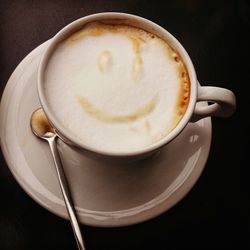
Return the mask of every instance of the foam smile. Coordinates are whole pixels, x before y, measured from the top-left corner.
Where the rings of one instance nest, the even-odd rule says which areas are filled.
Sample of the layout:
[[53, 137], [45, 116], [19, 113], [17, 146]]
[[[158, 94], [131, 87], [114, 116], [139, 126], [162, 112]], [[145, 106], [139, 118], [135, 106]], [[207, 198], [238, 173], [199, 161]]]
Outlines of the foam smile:
[[120, 122], [131, 122], [139, 119], [146, 116], [152, 112], [155, 108], [159, 100], [158, 95], [156, 95], [150, 100], [142, 106], [136, 109], [135, 111], [128, 114], [122, 115], [115, 115], [107, 113], [95, 107], [87, 98], [82, 96], [78, 96], [77, 99], [79, 103], [86, 113], [92, 117], [100, 121], [108, 123]]

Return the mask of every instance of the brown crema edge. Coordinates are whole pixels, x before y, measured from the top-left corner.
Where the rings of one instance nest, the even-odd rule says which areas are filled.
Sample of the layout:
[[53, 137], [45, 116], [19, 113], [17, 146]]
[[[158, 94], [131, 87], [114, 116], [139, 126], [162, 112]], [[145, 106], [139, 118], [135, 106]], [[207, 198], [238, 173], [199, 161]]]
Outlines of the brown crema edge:
[[179, 96], [176, 106], [177, 113], [175, 121], [175, 127], [174, 125], [173, 130], [178, 124], [184, 115], [187, 109], [189, 103], [190, 97], [190, 79], [187, 68], [181, 57], [178, 52], [171, 48], [172, 49], [174, 53], [173, 56], [175, 61], [179, 64], [179, 69], [178, 67], [179, 73], [179, 79], [181, 79], [181, 85], [180, 89]]
[[[87, 36], [99, 36], [107, 32], [118, 33], [123, 29], [123, 31], [124, 31], [128, 34], [130, 33], [129, 30], [131, 27], [139, 32], [143, 33], [148, 36], [152, 38], [157, 37], [157, 36], [147, 31], [137, 27], [130, 25], [120, 23], [118, 24], [114, 24], [98, 21], [93, 21], [95, 22], [90, 22], [85, 24], [81, 27], [73, 32], [75, 33], [71, 35], [65, 39], [67, 42], [74, 42]], [[143, 42], [143, 39], [140, 37], [131, 37], [135, 39], [135, 42]], [[138, 48], [136, 43], [134, 43], [134, 47], [136, 51], [137, 54], [138, 52], [137, 48]], [[90, 31], [89, 27], [90, 28], [92, 29]]]

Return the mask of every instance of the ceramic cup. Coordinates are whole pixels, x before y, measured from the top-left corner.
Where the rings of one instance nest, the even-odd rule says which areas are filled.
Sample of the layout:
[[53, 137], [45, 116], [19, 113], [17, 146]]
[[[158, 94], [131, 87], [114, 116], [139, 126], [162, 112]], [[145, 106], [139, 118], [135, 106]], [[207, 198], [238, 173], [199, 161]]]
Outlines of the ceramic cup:
[[[100, 13], [86, 16], [75, 21], [65, 27], [55, 35], [49, 44], [41, 60], [38, 72], [38, 91], [41, 105], [50, 122], [55, 128], [58, 134], [63, 141], [77, 150], [89, 155], [99, 158], [99, 157], [111, 159], [131, 159], [136, 160], [150, 155], [155, 152], [159, 151], [163, 147], [180, 134], [187, 124], [209, 116], [228, 117], [232, 115], [235, 109], [236, 105], [235, 95], [229, 90], [223, 88], [200, 86], [198, 82], [193, 64], [187, 52], [174, 36], [172, 35], [166, 30], [153, 22], [141, 17], [129, 14], [109, 12], [110, 13]], [[62, 125], [58, 123], [52, 111], [49, 107], [48, 102], [44, 88], [44, 75], [46, 67], [54, 50], [61, 41], [81, 28], [87, 23], [95, 21], [101, 21], [115, 23], [121, 23], [137, 27], [143, 29], [156, 35], [167, 41], [172, 48], [180, 54], [187, 68], [190, 80], [190, 100], [186, 111], [180, 122], [178, 124], [167, 136], [147, 147], [127, 153], [113, 152], [106, 152], [105, 150], [88, 146], [83, 143], [75, 136], [68, 131], [64, 129]], [[196, 104], [201, 101], [209, 101], [210, 105], [204, 106], [202, 107]]]

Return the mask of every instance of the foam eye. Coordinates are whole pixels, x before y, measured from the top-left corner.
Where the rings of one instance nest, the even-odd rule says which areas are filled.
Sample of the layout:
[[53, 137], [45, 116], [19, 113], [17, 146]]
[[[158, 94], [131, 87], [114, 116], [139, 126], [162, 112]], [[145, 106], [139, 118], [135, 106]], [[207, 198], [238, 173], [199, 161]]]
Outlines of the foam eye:
[[139, 80], [142, 72], [142, 68], [143, 62], [141, 55], [141, 46], [145, 41], [137, 37], [130, 36], [132, 37], [129, 37], [131, 41], [133, 46], [134, 56], [134, 60], [132, 70], [132, 77], [134, 81], [135, 81]]
[[106, 50], [102, 51], [98, 58], [98, 66], [99, 70], [103, 73], [107, 72], [112, 66], [113, 62], [113, 58], [111, 52], [109, 50]]

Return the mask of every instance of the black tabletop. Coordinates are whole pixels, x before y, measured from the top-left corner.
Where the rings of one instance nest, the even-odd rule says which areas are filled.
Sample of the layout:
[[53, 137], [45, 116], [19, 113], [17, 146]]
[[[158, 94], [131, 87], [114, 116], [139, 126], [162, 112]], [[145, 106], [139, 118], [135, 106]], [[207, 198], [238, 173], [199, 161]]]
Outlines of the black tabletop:
[[[48, 0], [43, 1], [25, 0], [0, 0], [0, 66], [0, 90], [2, 94], [7, 81], [13, 71], [20, 61], [31, 51], [39, 45], [53, 36], [56, 32], [67, 24], [76, 19], [92, 13], [108, 11], [120, 11], [139, 15], [158, 23], [169, 31], [183, 44], [193, 61], [201, 85], [214, 85], [231, 89], [237, 95], [237, 111], [231, 118], [225, 119], [213, 118], [213, 130], [211, 151], [204, 171], [196, 184], [184, 199], [167, 212], [146, 222], [131, 226], [116, 228], [100, 228], [83, 225], [81, 227], [86, 241], [87, 249], [190, 249], [238, 249], [249, 244], [249, 226], [250, 220], [248, 168], [247, 159], [247, 147], [244, 147], [244, 142], [249, 136], [249, 102], [250, 87], [249, 76], [250, 40], [248, 35], [250, 30], [250, 14], [249, 1], [244, 0], [214, 1], [185, 0], [167, 1], [154, 1], [132, 0], [127, 1], [95, 0], [91, 1], [69, 0]], [[0, 164], [0, 249], [77, 249], [69, 221], [55, 216], [39, 205], [27, 195], [14, 179], [1, 153]]]

